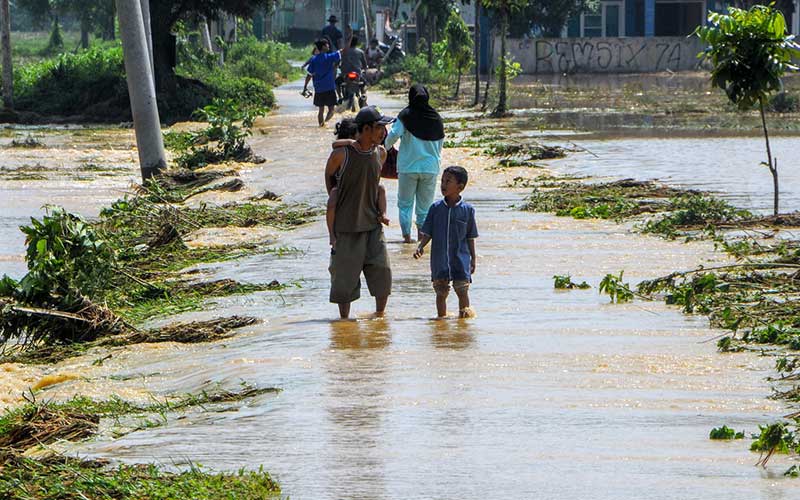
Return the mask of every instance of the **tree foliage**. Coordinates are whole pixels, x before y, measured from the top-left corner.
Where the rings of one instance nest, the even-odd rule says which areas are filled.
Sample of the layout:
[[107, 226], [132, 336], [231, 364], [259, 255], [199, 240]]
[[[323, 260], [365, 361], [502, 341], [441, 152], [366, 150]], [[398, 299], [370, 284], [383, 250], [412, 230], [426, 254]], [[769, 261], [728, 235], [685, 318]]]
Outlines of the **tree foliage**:
[[771, 6], [754, 5], [747, 10], [731, 7], [727, 14], [708, 12], [709, 25], [699, 27], [694, 33], [709, 46], [702, 54], [712, 63], [711, 84], [724, 90], [730, 101], [734, 103], [742, 110], [747, 110], [758, 104], [766, 144], [767, 160], [764, 164], [772, 174], [774, 191], [773, 212], [777, 217], [779, 209], [779, 190], [777, 160], [772, 157], [764, 108], [769, 94], [782, 90], [782, 78], [786, 71], [799, 69], [791, 60], [800, 55], [800, 49], [793, 36], [786, 33], [786, 23], [783, 14]]
[[511, 18], [509, 30], [512, 37], [519, 37], [529, 33], [535, 29], [539, 28], [544, 36], [553, 37], [558, 37], [569, 18], [585, 10], [594, 8], [599, 4], [599, 0], [528, 0], [520, 10], [518, 14]]
[[755, 5], [748, 10], [730, 7], [728, 14], [708, 12], [709, 25], [699, 27], [695, 33], [709, 46], [703, 54], [712, 63], [711, 84], [725, 91], [729, 99], [743, 110], [750, 109], [770, 94], [782, 88], [781, 78], [787, 70], [796, 70], [797, 66], [792, 63], [792, 57], [800, 54], [800, 48], [794, 40], [794, 35], [786, 35], [786, 24], [783, 14], [769, 6]]

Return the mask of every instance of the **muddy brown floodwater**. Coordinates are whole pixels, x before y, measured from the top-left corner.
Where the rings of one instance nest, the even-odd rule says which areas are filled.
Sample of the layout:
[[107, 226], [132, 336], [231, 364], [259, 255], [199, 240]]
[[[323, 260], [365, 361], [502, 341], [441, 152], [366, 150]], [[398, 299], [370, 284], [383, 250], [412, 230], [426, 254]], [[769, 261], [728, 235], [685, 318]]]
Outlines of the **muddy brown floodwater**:
[[[207, 311], [181, 316], [193, 320], [234, 313], [259, 316], [265, 321], [224, 342], [210, 345], [137, 347], [115, 356], [100, 367], [87, 367], [92, 357], [69, 365], [83, 377], [52, 387], [52, 394], [86, 393], [103, 384], [128, 392], [196, 391], [214, 381], [233, 386], [243, 380], [284, 389], [279, 395], [259, 397], [229, 412], [196, 412], [162, 427], [78, 447], [81, 454], [132, 462], [158, 461], [169, 466], [197, 462], [212, 468], [230, 470], [264, 464], [292, 499], [385, 498], [428, 499], [540, 498], [565, 499], [797, 499], [798, 483], [782, 476], [789, 459], [774, 457], [766, 471], [753, 466], [758, 457], [747, 452], [747, 441], [717, 442], [707, 439], [710, 428], [723, 425], [750, 432], [785, 412], [783, 404], [766, 398], [773, 359], [749, 354], [717, 354], [706, 318], [682, 315], [678, 309], [647, 301], [613, 306], [595, 287], [604, 274], [624, 269], [630, 283], [716, 260], [710, 244], [669, 242], [632, 234], [624, 227], [609, 222], [581, 221], [513, 210], [525, 193], [498, 187], [513, 173], [482, 172], [482, 162], [463, 150], [447, 149], [444, 163], [462, 162], [473, 176], [464, 196], [478, 209], [478, 269], [471, 294], [478, 318], [437, 321], [427, 262], [412, 259], [413, 247], [401, 244], [395, 207], [396, 181], [387, 181], [393, 225], [386, 231], [396, 282], [386, 318], [370, 318], [371, 303], [366, 297], [354, 305], [358, 321], [334, 321], [335, 307], [328, 303], [328, 249], [323, 220], [281, 235], [280, 244], [300, 248], [304, 254], [268, 254], [202, 267], [208, 276], [258, 282], [300, 280], [301, 286], [276, 295], [263, 293], [214, 300]], [[325, 202], [321, 171], [333, 135], [317, 128], [309, 103], [298, 96], [298, 82], [275, 91], [282, 108], [259, 125], [264, 133], [254, 136], [253, 149], [268, 160], [241, 173], [252, 190], [271, 189], [291, 201]], [[570, 274], [595, 286], [591, 290], [563, 292], [553, 290], [553, 274]], [[581, 170], [583, 155], [565, 160], [571, 170]], [[653, 155], [663, 160], [658, 176], [674, 163], [669, 155]], [[398, 102], [382, 101], [385, 111], [397, 112]]]

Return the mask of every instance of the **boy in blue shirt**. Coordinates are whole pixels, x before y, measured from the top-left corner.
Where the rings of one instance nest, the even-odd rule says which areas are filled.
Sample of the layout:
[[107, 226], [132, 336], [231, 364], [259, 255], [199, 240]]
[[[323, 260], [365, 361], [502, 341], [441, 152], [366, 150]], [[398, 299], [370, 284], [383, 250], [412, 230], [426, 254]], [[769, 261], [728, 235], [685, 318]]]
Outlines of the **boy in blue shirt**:
[[465, 188], [468, 180], [467, 170], [459, 166], [449, 166], [444, 170], [441, 181], [441, 191], [444, 198], [431, 206], [420, 232], [421, 238], [413, 258], [421, 258], [428, 242], [433, 241], [430, 260], [433, 286], [436, 293], [437, 314], [440, 318], [446, 316], [447, 306], [446, 302], [451, 284], [459, 299], [459, 317], [464, 318], [473, 317], [474, 313], [470, 307], [468, 291], [471, 283], [471, 275], [475, 272], [476, 266], [475, 240], [478, 236], [475, 218], [475, 208], [462, 200], [461, 193]]
[[[318, 122], [320, 127], [324, 126], [325, 122], [332, 118], [337, 100], [335, 89], [336, 66], [341, 60], [341, 51], [328, 52], [329, 46], [327, 39], [320, 39], [315, 44], [319, 53], [312, 57], [308, 64], [306, 77], [302, 94], [306, 94], [309, 81], [313, 79], [314, 91], [314, 105], [318, 107]], [[323, 117], [324, 107], [328, 108], [327, 116]]]

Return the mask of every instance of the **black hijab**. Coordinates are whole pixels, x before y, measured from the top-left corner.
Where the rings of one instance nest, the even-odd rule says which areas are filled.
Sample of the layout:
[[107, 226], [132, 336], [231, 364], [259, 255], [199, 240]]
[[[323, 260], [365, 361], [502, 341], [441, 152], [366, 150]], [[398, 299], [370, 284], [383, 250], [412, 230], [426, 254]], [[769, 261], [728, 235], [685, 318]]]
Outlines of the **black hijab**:
[[427, 90], [422, 84], [414, 84], [409, 91], [409, 105], [399, 113], [398, 118], [412, 135], [422, 140], [433, 141], [444, 139], [444, 125], [441, 117], [429, 103], [429, 95]]

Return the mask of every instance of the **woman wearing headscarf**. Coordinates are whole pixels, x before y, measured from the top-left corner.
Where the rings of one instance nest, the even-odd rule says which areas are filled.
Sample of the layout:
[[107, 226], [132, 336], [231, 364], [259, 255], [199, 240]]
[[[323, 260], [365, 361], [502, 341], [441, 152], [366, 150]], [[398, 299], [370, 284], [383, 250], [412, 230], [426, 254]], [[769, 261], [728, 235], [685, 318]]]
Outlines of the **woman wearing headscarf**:
[[409, 91], [409, 105], [402, 110], [387, 136], [385, 143], [387, 148], [392, 146], [397, 140], [401, 139], [397, 160], [398, 182], [398, 197], [399, 219], [404, 241], [409, 244], [413, 241], [411, 237], [412, 211], [416, 216], [417, 230], [423, 225], [436, 191], [436, 182], [439, 172], [444, 136], [444, 125], [441, 117], [429, 103], [429, 93], [423, 85], [414, 84]]

